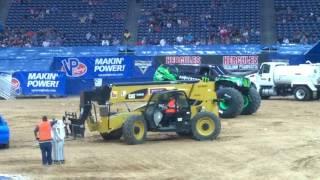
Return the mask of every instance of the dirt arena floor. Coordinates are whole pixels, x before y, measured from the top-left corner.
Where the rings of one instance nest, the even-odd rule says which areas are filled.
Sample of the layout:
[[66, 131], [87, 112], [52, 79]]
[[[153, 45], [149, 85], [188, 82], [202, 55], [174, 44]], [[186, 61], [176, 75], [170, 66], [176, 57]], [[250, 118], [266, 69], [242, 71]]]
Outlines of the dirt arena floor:
[[12, 134], [10, 149], [0, 150], [0, 174], [22, 175], [31, 179], [171, 179], [197, 179], [201, 180], [206, 179], [222, 180], [235, 179], [300, 179], [320, 179], [320, 101], [298, 102], [290, 98], [282, 99], [264, 100], [258, 112], [250, 116], [242, 116], [231, 120], [222, 119], [222, 130], [218, 140], [201, 142], [186, 138], [179, 137], [174, 134], [159, 133], [149, 134], [147, 143], [141, 145], [129, 146], [120, 141], [105, 142], [97, 133], [86, 132], [86, 138], [82, 140], [67, 140], [65, 145], [66, 157], [66, 164], [47, 167], [41, 166], [40, 151], [34, 140], [33, 131], [35, 125], [43, 115], [60, 118], [65, 110], [74, 111], [78, 110], [79, 102], [78, 98], [70, 98], [66, 99], [32, 99], [0, 101], [0, 113], [8, 120]]

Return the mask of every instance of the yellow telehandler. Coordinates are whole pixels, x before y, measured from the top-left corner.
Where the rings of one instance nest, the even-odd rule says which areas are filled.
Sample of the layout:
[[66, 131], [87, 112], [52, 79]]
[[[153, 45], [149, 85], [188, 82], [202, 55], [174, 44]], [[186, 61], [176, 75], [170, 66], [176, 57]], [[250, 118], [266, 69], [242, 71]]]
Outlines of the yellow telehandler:
[[[197, 81], [176, 81], [172, 82], [154, 82], [132, 83], [124, 83], [112, 84], [97, 88], [92, 91], [85, 91], [81, 93], [80, 100], [80, 115], [78, 121], [81, 125], [86, 121], [90, 131], [98, 131], [104, 139], [119, 139], [122, 135], [126, 144], [140, 144], [145, 141], [147, 131], [160, 132], [175, 132], [180, 135], [188, 135], [197, 140], [212, 140], [218, 137], [221, 129], [221, 124], [218, 115], [217, 99], [215, 91], [214, 83], [210, 83]], [[168, 113], [168, 101], [174, 98], [174, 109]], [[126, 111], [120, 108], [115, 109], [119, 103], [125, 103]], [[127, 104], [132, 103], [137, 106], [137, 102], [145, 103], [135, 108]]]

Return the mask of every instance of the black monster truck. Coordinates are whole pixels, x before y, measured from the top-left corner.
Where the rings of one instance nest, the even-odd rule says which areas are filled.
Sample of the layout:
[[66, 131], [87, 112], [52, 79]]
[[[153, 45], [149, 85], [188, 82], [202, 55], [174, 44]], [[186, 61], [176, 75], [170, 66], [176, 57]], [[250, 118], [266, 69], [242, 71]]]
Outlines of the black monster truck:
[[255, 113], [258, 109], [261, 103], [261, 99], [258, 93], [251, 83], [249, 79], [245, 77], [231, 74], [225, 70], [222, 66], [216, 65], [180, 65], [160, 65], [157, 69], [154, 75], [154, 81], [163, 81], [186, 80], [194, 80], [215, 81], [216, 89], [219, 101], [218, 100], [219, 111], [220, 117], [227, 118], [233, 118], [239, 115], [239, 114], [248, 115]]

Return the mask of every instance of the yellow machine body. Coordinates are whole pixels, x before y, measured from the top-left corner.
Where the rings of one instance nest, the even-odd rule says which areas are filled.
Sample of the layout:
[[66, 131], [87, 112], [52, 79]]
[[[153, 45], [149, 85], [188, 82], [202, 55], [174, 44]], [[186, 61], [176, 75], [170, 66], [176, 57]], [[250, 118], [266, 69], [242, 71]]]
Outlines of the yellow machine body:
[[120, 111], [113, 114], [109, 114], [110, 106], [114, 106], [119, 103], [124, 103], [139, 102], [147, 104], [150, 98], [154, 92], [168, 90], [177, 90], [185, 92], [187, 98], [193, 101], [193, 104], [190, 105], [191, 114], [191, 118], [195, 116], [198, 112], [203, 111], [210, 112], [214, 114], [218, 117], [218, 107], [216, 102], [217, 98], [215, 90], [214, 83], [210, 82], [203, 82], [199, 81], [199, 82], [186, 83], [182, 82], [170, 82], [158, 84], [153, 83], [125, 85], [119, 85], [115, 84], [110, 86], [111, 91], [109, 99], [106, 104], [94, 105], [96, 110], [98, 105], [99, 112], [93, 115], [88, 117], [87, 122], [90, 131], [97, 131], [100, 133], [108, 133], [112, 132], [121, 128], [129, 116], [136, 115], [142, 115], [145, 110], [146, 105], [133, 109], [129, 112]]

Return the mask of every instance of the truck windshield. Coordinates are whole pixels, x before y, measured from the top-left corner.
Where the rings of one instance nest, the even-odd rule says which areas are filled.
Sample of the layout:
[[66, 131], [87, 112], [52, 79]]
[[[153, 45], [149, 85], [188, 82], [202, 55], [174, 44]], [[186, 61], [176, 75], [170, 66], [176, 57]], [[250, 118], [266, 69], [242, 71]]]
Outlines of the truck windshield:
[[265, 73], [269, 73], [270, 71], [270, 65], [266, 64], [263, 64], [259, 71], [259, 74]]
[[215, 68], [218, 74], [223, 75], [224, 75], [231, 74], [229, 73], [223, 68], [219, 66], [215, 66], [217, 67]]

